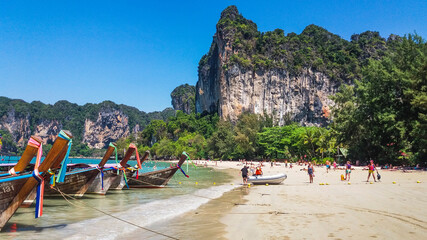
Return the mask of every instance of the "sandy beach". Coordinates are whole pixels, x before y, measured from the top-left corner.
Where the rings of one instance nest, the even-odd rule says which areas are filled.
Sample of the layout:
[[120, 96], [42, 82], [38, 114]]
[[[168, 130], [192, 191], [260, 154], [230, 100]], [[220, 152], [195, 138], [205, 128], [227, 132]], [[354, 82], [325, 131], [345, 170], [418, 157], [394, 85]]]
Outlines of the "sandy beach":
[[[272, 167], [268, 164], [263, 168], [264, 176], [279, 173], [286, 173], [288, 177], [281, 185], [270, 185], [242, 186], [240, 172], [241, 162], [217, 162], [209, 162], [207, 166], [222, 169], [235, 169], [231, 172], [237, 177], [229, 184], [237, 184], [236, 188], [217, 199], [212, 200], [195, 210], [180, 216], [170, 221], [157, 224], [150, 228], [162, 232], [168, 232], [180, 239], [424, 239], [427, 234], [427, 173], [418, 171], [407, 172], [379, 170], [382, 177], [380, 182], [366, 182], [368, 171], [357, 168], [352, 171], [350, 184], [346, 181], [341, 181], [340, 176], [345, 170], [332, 170], [326, 173], [326, 167], [315, 167], [315, 174], [314, 183], [310, 184], [306, 171], [299, 171], [304, 167], [294, 165], [292, 169], [286, 168], [282, 165]], [[155, 234], [144, 234], [149, 239], [163, 239]]]

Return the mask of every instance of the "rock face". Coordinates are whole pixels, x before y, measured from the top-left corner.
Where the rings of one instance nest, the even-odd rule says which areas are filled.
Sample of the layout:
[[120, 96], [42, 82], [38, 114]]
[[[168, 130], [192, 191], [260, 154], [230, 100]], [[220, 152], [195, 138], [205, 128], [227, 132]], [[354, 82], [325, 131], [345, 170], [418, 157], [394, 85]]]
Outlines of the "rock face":
[[42, 120], [42, 122], [36, 126], [34, 134], [42, 139], [44, 144], [53, 144], [54, 141], [62, 129], [62, 125], [59, 121], [55, 120]]
[[0, 129], [3, 129], [9, 131], [12, 135], [16, 143], [20, 146], [21, 146], [25, 143], [25, 139], [29, 139], [31, 135], [30, 123], [30, 119], [28, 115], [26, 116], [17, 116], [15, 113], [15, 109], [10, 109], [6, 114], [1, 117], [0, 125]]
[[[252, 22], [241, 17], [234, 6], [228, 8], [221, 14], [221, 18], [217, 26], [217, 32], [214, 37], [209, 53], [202, 58], [199, 67], [199, 77], [196, 87], [196, 112], [217, 112], [224, 119], [235, 121], [242, 112], [249, 112], [272, 115], [279, 125], [283, 125], [287, 117], [304, 125], [326, 125], [327, 119], [323, 116], [325, 107], [335, 104], [327, 97], [337, 92], [339, 84], [323, 73], [310, 68], [301, 68], [297, 74], [292, 74], [286, 68], [272, 67], [268, 68], [249, 66], [245, 66], [244, 60], [233, 61], [232, 57], [245, 56], [251, 61], [251, 54], [247, 54], [247, 50], [240, 48], [235, 44], [238, 38], [243, 36], [237, 36], [238, 28], [234, 29], [233, 24], [237, 22], [256, 29], [256, 25]], [[245, 44], [252, 45], [250, 36]], [[221, 24], [225, 22], [230, 24]]]
[[113, 142], [123, 137], [127, 137], [130, 134], [128, 121], [129, 121], [128, 117], [122, 112], [115, 109], [104, 109], [103, 111], [99, 112], [97, 120], [94, 122], [89, 119], [85, 119], [83, 138], [83, 142], [88, 144], [89, 148], [103, 148], [111, 142]]
[[197, 112], [209, 111], [210, 112], [217, 111], [222, 118], [235, 121], [240, 114], [247, 111], [258, 114], [265, 114], [272, 115], [279, 125], [283, 125], [287, 117], [304, 125], [311, 125], [309, 124], [321, 125], [325, 124], [327, 119], [323, 116], [325, 108], [334, 104], [327, 96], [334, 94], [338, 90], [338, 86], [322, 73], [314, 72], [310, 69], [304, 69], [304, 72], [299, 76], [291, 76], [285, 71], [281, 70], [259, 71], [248, 71], [240, 68], [235, 64], [230, 71], [226, 72], [217, 69], [216, 75], [222, 77], [214, 78], [206, 77], [212, 74], [210, 69], [203, 69], [200, 73], [200, 77], [197, 84], [196, 103], [196, 108]]
[[193, 113], [195, 110], [195, 86], [189, 85], [190, 84], [185, 84], [179, 86], [172, 91], [171, 95], [172, 101], [172, 105], [175, 110], [180, 110], [188, 114]]

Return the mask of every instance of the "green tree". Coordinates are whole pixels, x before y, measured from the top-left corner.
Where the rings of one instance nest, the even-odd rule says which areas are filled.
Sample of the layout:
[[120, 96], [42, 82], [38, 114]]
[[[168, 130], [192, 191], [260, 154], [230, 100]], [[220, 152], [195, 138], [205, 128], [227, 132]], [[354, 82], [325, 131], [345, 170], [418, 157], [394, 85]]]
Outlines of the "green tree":
[[232, 158], [232, 154], [235, 148], [234, 133], [232, 126], [230, 122], [220, 120], [217, 124], [217, 129], [207, 141], [207, 148], [209, 156], [216, 159], [228, 159]]

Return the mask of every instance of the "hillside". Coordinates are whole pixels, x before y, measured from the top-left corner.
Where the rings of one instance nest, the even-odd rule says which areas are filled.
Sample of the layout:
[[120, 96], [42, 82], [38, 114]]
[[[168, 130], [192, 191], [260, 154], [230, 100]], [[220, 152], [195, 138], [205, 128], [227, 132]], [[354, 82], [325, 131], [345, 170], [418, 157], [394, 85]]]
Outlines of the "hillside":
[[42, 138], [45, 144], [51, 144], [56, 137], [60, 130], [65, 129], [70, 130], [74, 136], [74, 144], [82, 144], [86, 145], [90, 148], [103, 148], [108, 145], [110, 141], [114, 141], [140, 131], [154, 119], [165, 120], [169, 117], [175, 115], [175, 110], [168, 108], [160, 112], [147, 113], [140, 111], [136, 108], [125, 105], [119, 105], [107, 100], [98, 104], [86, 104], [82, 106], [65, 101], [59, 101], [52, 105], [36, 101], [30, 103], [17, 99], [11, 99], [4, 97], [0, 97], [0, 132], [6, 140], [1, 153], [10, 152], [16, 152], [18, 146], [24, 145], [31, 135], [36, 135]]

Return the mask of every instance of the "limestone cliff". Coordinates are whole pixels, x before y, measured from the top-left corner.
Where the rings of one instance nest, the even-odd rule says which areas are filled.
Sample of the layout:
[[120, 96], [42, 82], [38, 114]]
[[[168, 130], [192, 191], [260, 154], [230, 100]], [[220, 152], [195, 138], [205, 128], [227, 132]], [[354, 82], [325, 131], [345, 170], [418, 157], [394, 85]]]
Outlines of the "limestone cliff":
[[48, 144], [46, 143], [52, 144], [62, 129], [62, 124], [57, 120], [42, 120], [35, 128], [34, 134], [42, 139], [44, 144]]
[[28, 115], [24, 116], [18, 116], [15, 111], [15, 109], [11, 109], [5, 113], [0, 119], [0, 129], [3, 129], [8, 131], [12, 136], [14, 141], [19, 145], [20, 145], [24, 144], [24, 140], [29, 138], [31, 135], [29, 116]]
[[115, 109], [105, 109], [98, 113], [98, 117], [95, 122], [88, 119], [85, 120], [83, 138], [83, 142], [88, 144], [89, 148], [103, 148], [111, 142], [113, 142], [123, 137], [127, 137], [130, 133], [129, 128], [129, 121], [128, 117], [122, 112]]
[[188, 84], [184, 84], [175, 88], [171, 93], [172, 105], [175, 110], [180, 110], [188, 114], [195, 112], [195, 86], [193, 86]]
[[342, 83], [352, 84], [353, 80], [358, 76], [363, 60], [373, 57], [381, 57], [386, 46], [385, 40], [380, 37], [378, 33], [370, 32], [355, 35], [351, 43], [315, 25], [310, 25], [299, 35], [292, 33], [285, 36], [283, 30], [279, 29], [264, 33], [258, 31], [255, 23], [246, 19], [240, 14], [235, 6], [230, 6], [222, 12], [209, 52], [201, 58], [198, 71], [198, 81], [196, 85], [196, 112], [217, 112], [224, 119], [236, 120], [241, 113], [246, 111], [259, 114], [268, 114], [273, 116], [275, 121], [282, 126], [288, 117], [304, 125], [327, 125], [329, 120], [323, 115], [334, 102], [328, 98], [331, 94], [335, 94]]

